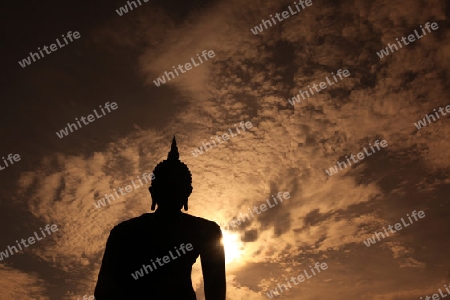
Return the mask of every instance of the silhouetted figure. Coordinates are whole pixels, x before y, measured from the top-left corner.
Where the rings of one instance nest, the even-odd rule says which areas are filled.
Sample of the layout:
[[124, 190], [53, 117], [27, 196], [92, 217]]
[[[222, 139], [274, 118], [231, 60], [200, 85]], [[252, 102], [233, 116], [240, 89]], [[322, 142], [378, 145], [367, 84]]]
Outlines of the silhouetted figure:
[[195, 300], [196, 296], [192, 286], [191, 277], [192, 266], [200, 255], [204, 281], [204, 288], [206, 300], [225, 300], [226, 290], [225, 265], [224, 249], [221, 243], [222, 233], [219, 226], [214, 222], [201, 218], [192, 216], [181, 212], [181, 207], [188, 211], [188, 198], [192, 191], [192, 184], [191, 174], [187, 166], [180, 161], [174, 136], [168, 158], [156, 166], [154, 172], [154, 179], [149, 189], [152, 199], [152, 211], [157, 207], [155, 213], [146, 213], [139, 217], [120, 223], [111, 230], [107, 243], [95, 291], [95, 300], [128, 300], [132, 299], [173, 300]]

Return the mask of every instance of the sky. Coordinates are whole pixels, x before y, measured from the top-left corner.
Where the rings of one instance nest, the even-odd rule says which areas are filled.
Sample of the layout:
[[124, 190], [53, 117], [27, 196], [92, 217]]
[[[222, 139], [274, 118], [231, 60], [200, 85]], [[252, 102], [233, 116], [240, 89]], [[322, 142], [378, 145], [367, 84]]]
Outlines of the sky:
[[[146, 188], [137, 188], [100, 209], [94, 204], [106, 194], [151, 171], [168, 153], [172, 137], [176, 135], [181, 160], [189, 166], [194, 180], [188, 213], [217, 222], [223, 230], [227, 261], [227, 299], [267, 300], [271, 290], [308, 270], [315, 262], [326, 263], [328, 269], [272, 297], [286, 300], [332, 299], [406, 300], [429, 296], [450, 285], [449, 228], [450, 199], [450, 117], [442, 115], [418, 130], [415, 124], [436, 110], [449, 106], [450, 34], [450, 2], [443, 0], [348, 0], [336, 1], [312, 0], [312, 5], [255, 35], [252, 30], [268, 17], [295, 7], [293, 1], [183, 0], [145, 2], [121, 16], [115, 11], [128, 3], [123, 1], [43, 1], [4, 3], [2, 62], [0, 136], [2, 157], [19, 154], [21, 159], [6, 167], [2, 158], [0, 205], [0, 252], [54, 223], [59, 231], [0, 261], [0, 294], [2, 299], [76, 299], [93, 293], [108, 233], [116, 224], [150, 211], [151, 198]], [[24, 67], [17, 63], [39, 48], [50, 45], [69, 32], [79, 31], [80, 37]], [[340, 70], [348, 70], [350, 75], [292, 106], [287, 100]], [[380, 59], [380, 51], [428, 23], [436, 22], [439, 28]], [[205, 50], [214, 52], [214, 57], [159, 86], [153, 82], [165, 72], [194, 60]], [[62, 138], [55, 133], [108, 103], [117, 103], [117, 108]], [[230, 222], [280, 192], [288, 192], [291, 197], [233, 228]], [[330, 176], [325, 171], [378, 141], [385, 140], [388, 145]], [[368, 238], [412, 214], [423, 210], [425, 216], [367, 247]], [[194, 151], [215, 136], [230, 132], [237, 135], [196, 156]], [[204, 299], [200, 265], [196, 262], [192, 277], [198, 299]], [[235, 125], [249, 121], [253, 127], [236, 134]]]

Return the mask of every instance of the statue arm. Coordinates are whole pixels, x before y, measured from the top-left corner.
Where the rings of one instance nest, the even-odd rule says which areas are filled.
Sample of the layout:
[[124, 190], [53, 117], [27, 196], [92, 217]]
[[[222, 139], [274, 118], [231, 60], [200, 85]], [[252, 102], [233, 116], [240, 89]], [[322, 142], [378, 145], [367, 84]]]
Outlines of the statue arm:
[[94, 295], [96, 300], [101, 300], [122, 299], [121, 296], [120, 282], [118, 274], [119, 269], [117, 265], [120, 261], [119, 249], [120, 245], [120, 240], [115, 227], [111, 231], [107, 241], [101, 267], [99, 272], [98, 279], [95, 289]]
[[204, 250], [201, 254], [201, 261], [204, 283], [205, 300], [226, 300], [226, 286], [225, 263], [225, 259], [224, 248], [222, 244], [222, 233], [219, 226], [215, 224], [214, 232], [205, 246]]

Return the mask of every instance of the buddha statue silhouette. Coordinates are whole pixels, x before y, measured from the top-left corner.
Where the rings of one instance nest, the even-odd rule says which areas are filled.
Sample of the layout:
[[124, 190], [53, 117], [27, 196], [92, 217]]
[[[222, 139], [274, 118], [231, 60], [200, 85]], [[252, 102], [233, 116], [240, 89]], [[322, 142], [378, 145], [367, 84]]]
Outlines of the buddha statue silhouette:
[[192, 191], [192, 181], [191, 174], [187, 166], [179, 160], [179, 155], [174, 136], [168, 158], [157, 165], [154, 170], [154, 178], [149, 189], [152, 199], [151, 211], [157, 210], [153, 213], [146, 213], [141, 216], [122, 222], [111, 230], [106, 246], [94, 295], [96, 300], [122, 300], [137, 299], [168, 300], [197, 300], [192, 284], [191, 277], [192, 266], [200, 255], [204, 282], [205, 300], [225, 300], [226, 290], [225, 263], [224, 248], [221, 242], [222, 234], [219, 226], [214, 222], [181, 212], [181, 207], [188, 211], [188, 198]]

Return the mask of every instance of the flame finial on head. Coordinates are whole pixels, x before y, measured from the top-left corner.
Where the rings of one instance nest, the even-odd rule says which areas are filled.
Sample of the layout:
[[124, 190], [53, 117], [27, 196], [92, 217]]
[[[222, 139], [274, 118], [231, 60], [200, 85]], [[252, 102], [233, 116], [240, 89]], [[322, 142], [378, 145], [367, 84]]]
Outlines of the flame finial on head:
[[174, 135], [171, 146], [171, 149], [168, 154], [167, 160], [172, 161], [179, 161], [179, 154], [178, 149], [176, 143], [176, 139]]

